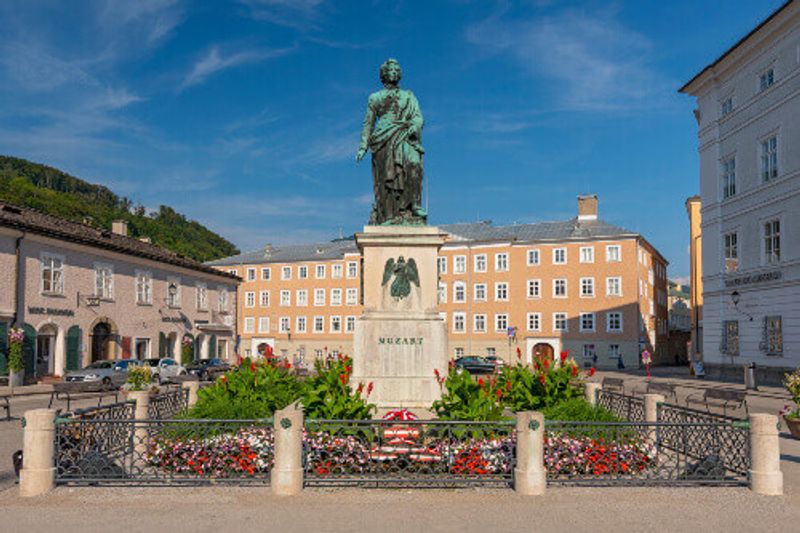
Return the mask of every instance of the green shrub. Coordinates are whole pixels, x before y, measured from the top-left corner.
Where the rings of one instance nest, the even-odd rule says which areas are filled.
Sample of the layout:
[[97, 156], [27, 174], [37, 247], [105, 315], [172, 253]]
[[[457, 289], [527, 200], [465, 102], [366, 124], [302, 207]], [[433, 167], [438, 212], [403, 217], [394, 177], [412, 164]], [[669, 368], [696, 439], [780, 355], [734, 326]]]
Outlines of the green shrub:
[[583, 395], [583, 382], [575, 360], [568, 359], [566, 352], [561, 357], [559, 365], [547, 357], [536, 358], [532, 366], [524, 365], [519, 359], [516, 365], [504, 367], [501, 372], [499, 382], [503, 390], [503, 404], [514, 412], [542, 410]]
[[7, 367], [10, 373], [20, 372], [24, 370], [23, 349], [24, 337], [24, 329], [12, 327], [9, 331], [9, 354]]
[[443, 393], [441, 399], [434, 402], [431, 408], [440, 419], [449, 420], [488, 421], [503, 419], [503, 407], [502, 396], [503, 392], [495, 378], [479, 378], [475, 380], [468, 372], [451, 368], [447, 377], [443, 378], [437, 373], [437, 381], [447, 389]]
[[[360, 383], [356, 389], [352, 390], [349, 384], [352, 371], [352, 360], [348, 357], [340, 357], [325, 361], [315, 360], [315, 375], [307, 378], [303, 384], [302, 397], [302, 402], [305, 409], [305, 417], [313, 419], [345, 419], [349, 420], [370, 418], [375, 406], [367, 402], [366, 397], [362, 397], [364, 390], [364, 384]], [[372, 388], [372, 383], [366, 389], [366, 396], [370, 395]]]
[[592, 406], [583, 398], [575, 397], [545, 408], [543, 412], [545, 419], [559, 421], [576, 421], [599, 422], [621, 422], [622, 420], [610, 411], [598, 406]]
[[132, 367], [128, 370], [125, 388], [130, 391], [143, 391], [147, 389], [151, 381], [151, 372], [149, 366], [135, 366], [137, 367]]

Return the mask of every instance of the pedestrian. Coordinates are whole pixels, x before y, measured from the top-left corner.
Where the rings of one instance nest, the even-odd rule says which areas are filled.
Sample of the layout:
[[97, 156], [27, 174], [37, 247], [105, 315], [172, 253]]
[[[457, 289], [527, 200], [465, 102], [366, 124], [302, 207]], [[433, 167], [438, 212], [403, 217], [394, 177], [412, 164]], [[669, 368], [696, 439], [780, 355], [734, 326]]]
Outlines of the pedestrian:
[[619, 370], [623, 370], [626, 368], [625, 367], [622, 354], [621, 351], [618, 355], [618, 357], [617, 366]]
[[641, 355], [641, 359], [647, 371], [648, 380], [652, 379], [651, 378], [650, 368], [651, 360], [651, 355], [649, 351], [645, 348]]

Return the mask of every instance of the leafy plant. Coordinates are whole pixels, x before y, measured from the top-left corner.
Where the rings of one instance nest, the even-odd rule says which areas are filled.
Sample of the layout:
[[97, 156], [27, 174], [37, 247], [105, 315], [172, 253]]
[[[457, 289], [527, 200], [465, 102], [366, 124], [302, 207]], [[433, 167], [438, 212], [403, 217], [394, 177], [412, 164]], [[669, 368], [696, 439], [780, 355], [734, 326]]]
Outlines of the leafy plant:
[[598, 406], [592, 406], [584, 398], [576, 397], [561, 402], [546, 408], [542, 412], [547, 420], [566, 421], [609, 422], [621, 422], [623, 420], [610, 411]]
[[[562, 352], [558, 364], [546, 356], [538, 357], [533, 363], [532, 367], [522, 364], [518, 351], [518, 362], [513, 366], [504, 367], [499, 380], [505, 391], [503, 395], [504, 404], [515, 412], [537, 410], [543, 410], [574, 398], [582, 396], [584, 387], [581, 374], [575, 361], [568, 358], [568, 352]], [[589, 374], [594, 374], [592, 369]]]
[[503, 392], [496, 378], [479, 378], [475, 380], [468, 372], [454, 368], [452, 364], [446, 379], [439, 375], [438, 371], [435, 371], [439, 384], [445, 388], [441, 398], [433, 403], [432, 409], [440, 419], [453, 420], [487, 421], [503, 419]]
[[8, 369], [10, 373], [16, 373], [24, 370], [23, 352], [24, 334], [24, 329], [12, 327], [9, 331], [9, 346]]
[[128, 370], [125, 388], [130, 391], [142, 391], [147, 390], [150, 385], [151, 379], [151, 372], [149, 366], [135, 366]]
[[789, 407], [787, 407], [783, 414], [789, 418], [800, 418], [800, 368], [791, 373], [786, 373], [784, 376], [784, 386], [791, 395], [792, 399], [795, 404], [794, 410]]
[[352, 372], [352, 358], [340, 356], [323, 361], [319, 359], [315, 361], [315, 374], [307, 379], [303, 385], [302, 403], [305, 409], [306, 417], [314, 419], [329, 419], [346, 420], [366, 419], [370, 418], [375, 406], [367, 402], [367, 398], [372, 390], [371, 382], [366, 388], [366, 396], [361, 396], [365, 391], [364, 383], [360, 383], [354, 390], [349, 385]]
[[191, 338], [184, 337], [182, 341], [181, 352], [181, 364], [185, 366], [191, 364], [193, 360], [193, 342]]

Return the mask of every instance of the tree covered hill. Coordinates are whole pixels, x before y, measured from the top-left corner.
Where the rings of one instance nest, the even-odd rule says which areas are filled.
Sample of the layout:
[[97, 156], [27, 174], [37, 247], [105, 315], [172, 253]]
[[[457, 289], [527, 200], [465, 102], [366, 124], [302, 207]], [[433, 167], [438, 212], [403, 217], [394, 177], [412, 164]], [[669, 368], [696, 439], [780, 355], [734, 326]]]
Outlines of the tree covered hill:
[[149, 237], [153, 243], [193, 259], [203, 262], [237, 254], [239, 250], [230, 242], [209, 230], [198, 222], [190, 220], [170, 207], [161, 205], [156, 212], [146, 213], [143, 205], [134, 206], [130, 200], [118, 196], [106, 187], [89, 183], [51, 167], [17, 158], [0, 155], [0, 200], [36, 209], [46, 213], [77, 221], [84, 221], [88, 216], [97, 227], [111, 229], [112, 221], [118, 219], [126, 219], [129, 225], [129, 235], [133, 237]]

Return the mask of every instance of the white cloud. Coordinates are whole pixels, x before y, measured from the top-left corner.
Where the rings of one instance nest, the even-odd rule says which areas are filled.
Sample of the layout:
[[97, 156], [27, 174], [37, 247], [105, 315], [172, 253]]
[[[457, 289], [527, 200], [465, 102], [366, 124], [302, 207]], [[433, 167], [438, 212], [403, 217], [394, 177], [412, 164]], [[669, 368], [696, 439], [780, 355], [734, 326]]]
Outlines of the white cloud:
[[575, 110], [625, 109], [644, 105], [653, 106], [663, 102], [668, 93], [664, 88], [673, 86], [651, 64], [653, 44], [647, 37], [625, 26], [611, 13], [604, 12], [589, 14], [580, 10], [566, 10], [554, 15], [524, 21], [507, 19], [503, 14], [492, 16], [468, 28], [466, 32], [466, 40], [492, 55], [501, 54], [508, 55], [530, 74], [545, 79], [554, 80], [559, 105]]
[[216, 45], [211, 47], [207, 53], [197, 61], [179, 86], [179, 91], [204, 82], [209, 77], [224, 70], [247, 64], [260, 62], [268, 59], [282, 56], [291, 52], [295, 48], [269, 49], [258, 49], [246, 50], [225, 55], [220, 52], [220, 46]]
[[252, 18], [303, 31], [315, 28], [320, 9], [325, 4], [325, 0], [240, 0], [241, 3], [247, 7], [248, 13]]

